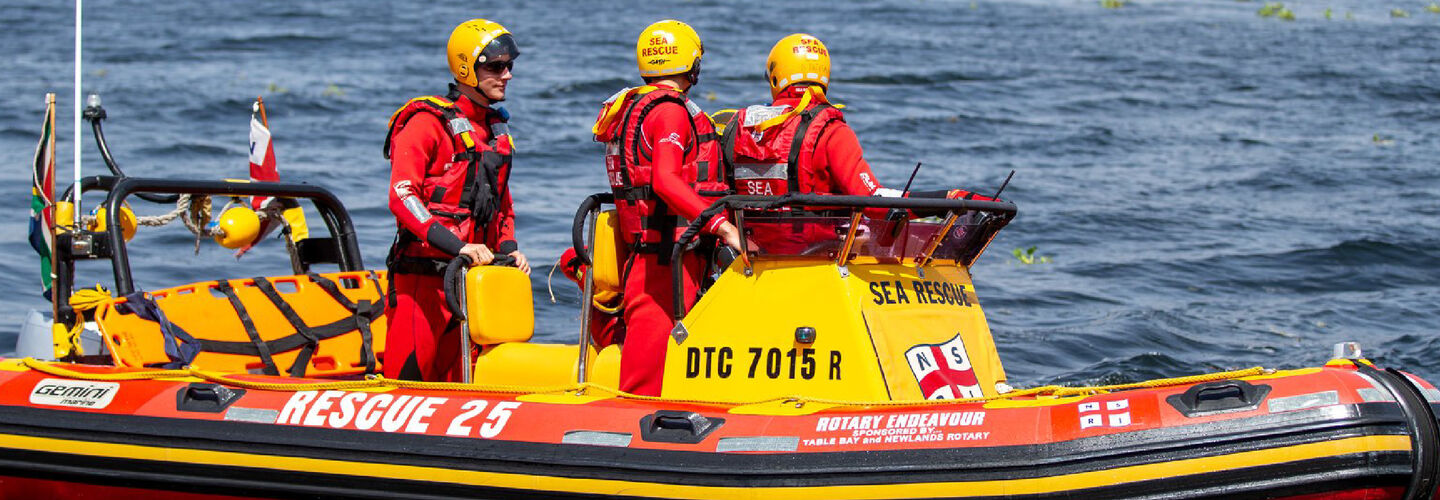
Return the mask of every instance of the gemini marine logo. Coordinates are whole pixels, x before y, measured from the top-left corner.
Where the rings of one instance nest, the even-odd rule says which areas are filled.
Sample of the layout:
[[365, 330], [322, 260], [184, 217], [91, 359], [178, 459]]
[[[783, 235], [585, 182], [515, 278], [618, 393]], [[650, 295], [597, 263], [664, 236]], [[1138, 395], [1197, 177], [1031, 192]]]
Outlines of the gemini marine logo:
[[109, 405], [121, 385], [113, 382], [88, 382], [47, 378], [38, 383], [30, 395], [29, 402], [33, 404], [95, 409], [102, 409]]

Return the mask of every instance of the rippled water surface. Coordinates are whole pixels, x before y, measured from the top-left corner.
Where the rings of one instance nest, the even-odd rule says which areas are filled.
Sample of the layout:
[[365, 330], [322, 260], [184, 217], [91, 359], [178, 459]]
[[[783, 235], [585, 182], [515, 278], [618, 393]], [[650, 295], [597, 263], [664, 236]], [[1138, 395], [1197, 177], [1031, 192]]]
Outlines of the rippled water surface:
[[[792, 31], [813, 32], [834, 54], [833, 99], [848, 105], [847, 114], [880, 178], [896, 186], [923, 160], [916, 186], [995, 188], [1010, 170], [1018, 172], [1006, 193], [1021, 213], [972, 270], [1009, 375], [1016, 384], [1125, 381], [1252, 366], [1296, 367], [1323, 363], [1336, 341], [1359, 340], [1373, 359], [1440, 377], [1440, 125], [1440, 17], [1417, 0], [1290, 2], [1296, 21], [1259, 17], [1256, 2], [1136, 0], [1117, 10], [1087, 0], [824, 2], [630, 2], [604, 6], [591, 2], [248, 2], [86, 2], [83, 90], [103, 95], [109, 142], [119, 163], [132, 175], [209, 179], [245, 176], [249, 103], [264, 94], [283, 177], [332, 188], [353, 212], [368, 265], [380, 266], [395, 228], [383, 200], [389, 167], [380, 154], [387, 117], [408, 98], [445, 89], [443, 45], [451, 27], [469, 17], [490, 17], [513, 30], [523, 51], [507, 103], [520, 148], [513, 182], [521, 246], [536, 263], [552, 262], [567, 244], [571, 215], [582, 196], [605, 189], [599, 149], [587, 132], [600, 100], [634, 82], [633, 37], [650, 21], [675, 16], [701, 32], [707, 49], [697, 101], [708, 110], [748, 105], [769, 97], [760, 70], [771, 43]], [[37, 293], [37, 260], [25, 241], [29, 172], [46, 91], [60, 94], [61, 178], [70, 177], [73, 8], [68, 2], [10, 0], [0, 23], [0, 164], [0, 200], [9, 215], [0, 234], [0, 285], [11, 292], [0, 310], [0, 336], [12, 338], [28, 309], [49, 309]], [[240, 262], [210, 243], [194, 256], [191, 236], [178, 226], [141, 232], [131, 253], [139, 285], [149, 290], [202, 279], [287, 273], [282, 246], [273, 240]], [[573, 342], [577, 292], [557, 278], [553, 306], [545, 291], [546, 264], [535, 273], [539, 338]], [[1022, 265], [1010, 250], [1032, 247], [1050, 263]], [[78, 285], [109, 280], [104, 266], [87, 265]], [[86, 132], [86, 172], [104, 172]]]

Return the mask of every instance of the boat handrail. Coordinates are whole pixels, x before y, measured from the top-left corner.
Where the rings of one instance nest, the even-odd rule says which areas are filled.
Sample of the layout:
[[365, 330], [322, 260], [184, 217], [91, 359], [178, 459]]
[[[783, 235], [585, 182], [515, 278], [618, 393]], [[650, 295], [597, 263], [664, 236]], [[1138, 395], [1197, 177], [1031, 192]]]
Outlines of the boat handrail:
[[[789, 193], [781, 196], [729, 195], [716, 200], [689, 224], [674, 244], [671, 251], [670, 262], [678, 264], [687, 246], [698, 236], [701, 226], [712, 217], [725, 210], [772, 210], [790, 207], [823, 207], [855, 210], [869, 208], [942, 211], [952, 214], [974, 211], [996, 216], [1003, 225], [1016, 215], [1017, 209], [1014, 203], [1006, 201], [986, 201], [959, 199], [929, 198], [902, 198], [871, 196], [827, 195]], [[672, 292], [675, 320], [684, 316], [683, 265], [672, 265]], [[741, 230], [741, 246], [745, 247], [743, 217], [736, 217]], [[748, 257], [743, 250], [741, 257], [748, 269], [749, 263]], [[953, 223], [953, 217], [949, 217], [947, 222]]]
[[[105, 210], [105, 240], [112, 265], [115, 293], [120, 296], [133, 292], [134, 288], [127, 250], [120, 224], [120, 208], [129, 196], [142, 193], [241, 196], [267, 196], [307, 199], [313, 203], [324, 221], [335, 244], [337, 263], [341, 271], [359, 271], [364, 269], [354, 225], [340, 200], [330, 191], [322, 187], [303, 183], [165, 179], [137, 177], [93, 176], [82, 179], [81, 191], [103, 190], [109, 192], [102, 206]], [[72, 287], [74, 254], [72, 250], [73, 238], [93, 236], [78, 230], [57, 236], [56, 281], [55, 297], [68, 297]], [[74, 313], [63, 304], [61, 308], [67, 322]]]

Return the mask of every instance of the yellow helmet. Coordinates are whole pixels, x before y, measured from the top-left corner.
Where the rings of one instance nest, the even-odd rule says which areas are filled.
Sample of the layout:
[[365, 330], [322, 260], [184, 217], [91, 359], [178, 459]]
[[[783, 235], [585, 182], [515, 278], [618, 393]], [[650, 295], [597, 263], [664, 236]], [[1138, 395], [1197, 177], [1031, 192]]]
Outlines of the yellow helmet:
[[700, 37], [696, 31], [685, 23], [675, 20], [664, 20], [652, 24], [645, 28], [637, 39], [636, 48], [637, 66], [642, 77], [660, 77], [687, 73], [697, 68], [704, 52]]
[[476, 18], [458, 25], [452, 32], [447, 45], [447, 56], [450, 69], [458, 83], [473, 87], [479, 83], [474, 70], [475, 66], [483, 64], [487, 61], [507, 55], [513, 60], [520, 52], [509, 31], [501, 25], [492, 21]]
[[[137, 220], [132, 210], [127, 206], [121, 205], [119, 216], [119, 221], [121, 225], [123, 239], [127, 241], [131, 240], [135, 234], [137, 229]], [[106, 230], [106, 211], [104, 207], [98, 207], [94, 212], [94, 218], [88, 229], [97, 232], [102, 232]]]
[[766, 64], [766, 77], [771, 88], [772, 96], [776, 96], [787, 87], [795, 83], [808, 82], [817, 84], [823, 89], [828, 88], [831, 63], [828, 50], [820, 40], [808, 34], [798, 33], [784, 37], [774, 45], [769, 54]]
[[248, 207], [232, 207], [223, 211], [215, 225], [216, 230], [212, 234], [215, 241], [225, 248], [236, 249], [254, 242], [259, 237], [260, 221], [258, 215]]

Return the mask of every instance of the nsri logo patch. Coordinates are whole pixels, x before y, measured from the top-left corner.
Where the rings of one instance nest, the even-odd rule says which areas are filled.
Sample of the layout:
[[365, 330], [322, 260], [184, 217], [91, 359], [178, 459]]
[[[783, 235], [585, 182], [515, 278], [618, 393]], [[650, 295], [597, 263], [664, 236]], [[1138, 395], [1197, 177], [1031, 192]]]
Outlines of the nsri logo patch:
[[908, 349], [905, 354], [906, 360], [926, 399], [950, 399], [982, 397], [983, 394], [959, 333], [949, 341], [939, 344], [919, 344]]
[[48, 378], [39, 382], [32, 391], [28, 399], [31, 404], [97, 409], [105, 408], [112, 400], [120, 387], [120, 383], [108, 382], [91, 382]]

